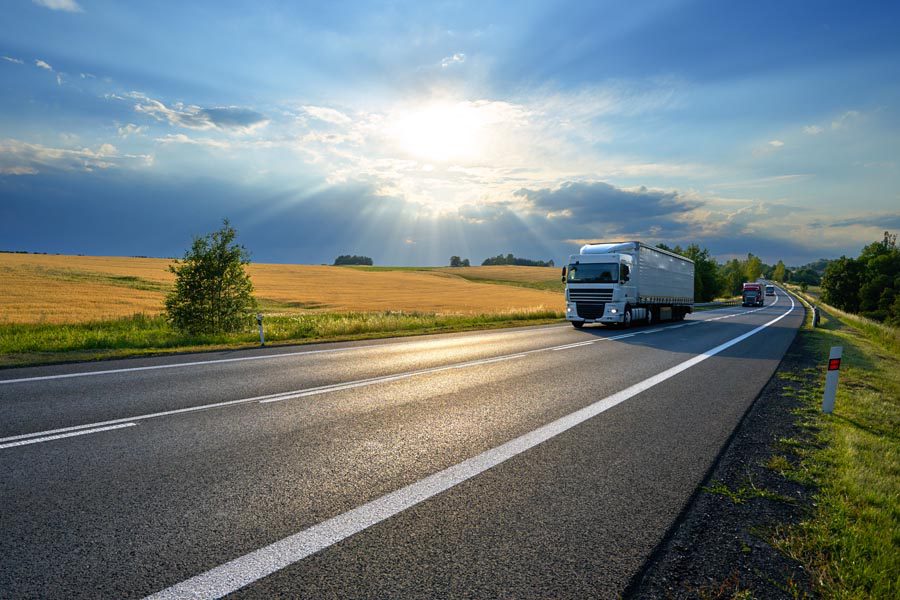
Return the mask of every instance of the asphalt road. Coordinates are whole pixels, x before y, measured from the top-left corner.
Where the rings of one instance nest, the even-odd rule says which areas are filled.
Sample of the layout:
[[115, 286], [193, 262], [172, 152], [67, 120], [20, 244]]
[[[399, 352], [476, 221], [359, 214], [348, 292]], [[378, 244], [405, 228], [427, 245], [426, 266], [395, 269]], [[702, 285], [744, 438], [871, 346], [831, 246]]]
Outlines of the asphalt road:
[[162, 591], [170, 597], [197, 596], [345, 598], [450, 597], [617, 597], [642, 565], [695, 490], [735, 426], [773, 372], [802, 322], [803, 308], [782, 294], [762, 309], [734, 308], [698, 313], [685, 321], [623, 330], [555, 326], [354, 343], [193, 355], [0, 371], [0, 598], [142, 597]]

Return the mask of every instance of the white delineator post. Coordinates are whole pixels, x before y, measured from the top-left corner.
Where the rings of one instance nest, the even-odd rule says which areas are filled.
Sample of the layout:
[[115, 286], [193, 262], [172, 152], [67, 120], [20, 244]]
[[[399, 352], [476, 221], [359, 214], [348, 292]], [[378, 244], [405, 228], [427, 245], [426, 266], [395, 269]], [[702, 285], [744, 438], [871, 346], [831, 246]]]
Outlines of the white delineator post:
[[822, 406], [822, 412], [829, 414], [833, 413], [840, 366], [842, 354], [842, 346], [831, 347], [829, 356], [824, 394]]
[[260, 342], [261, 346], [265, 346], [264, 340], [263, 321], [263, 317], [262, 313], [257, 313], [257, 320], [259, 328]]

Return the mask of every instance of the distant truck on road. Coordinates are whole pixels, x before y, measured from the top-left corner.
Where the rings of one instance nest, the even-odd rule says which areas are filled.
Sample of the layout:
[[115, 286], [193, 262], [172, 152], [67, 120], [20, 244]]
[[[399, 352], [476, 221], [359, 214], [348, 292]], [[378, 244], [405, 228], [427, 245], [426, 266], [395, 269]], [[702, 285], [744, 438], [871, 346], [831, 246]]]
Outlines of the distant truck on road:
[[562, 279], [566, 284], [566, 318], [576, 328], [582, 328], [585, 323], [600, 323], [627, 327], [636, 322], [652, 323], [656, 321], [680, 320], [693, 311], [694, 295], [694, 262], [685, 257], [635, 241], [585, 244], [578, 254], [569, 256], [568, 262], [562, 271]]
[[742, 306], [764, 306], [764, 289], [763, 284], [756, 282], [743, 283], [742, 298]]
[[775, 296], [775, 286], [773, 285], [766, 285], [765, 288], [765, 295], [768, 296]]

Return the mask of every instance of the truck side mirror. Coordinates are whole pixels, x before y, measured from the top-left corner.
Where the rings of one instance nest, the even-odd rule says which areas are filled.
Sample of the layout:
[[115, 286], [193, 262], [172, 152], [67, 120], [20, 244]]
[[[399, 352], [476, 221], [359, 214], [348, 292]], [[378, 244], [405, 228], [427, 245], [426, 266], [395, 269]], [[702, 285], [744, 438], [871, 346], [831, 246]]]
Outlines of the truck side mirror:
[[629, 278], [629, 273], [630, 271], [628, 266], [626, 265], [622, 265], [622, 271], [621, 275], [622, 283], [629, 281], [630, 277]]
[[562, 275], [561, 280], [564, 284], [566, 282], [567, 270], [566, 266], [565, 268], [564, 266], [562, 269]]

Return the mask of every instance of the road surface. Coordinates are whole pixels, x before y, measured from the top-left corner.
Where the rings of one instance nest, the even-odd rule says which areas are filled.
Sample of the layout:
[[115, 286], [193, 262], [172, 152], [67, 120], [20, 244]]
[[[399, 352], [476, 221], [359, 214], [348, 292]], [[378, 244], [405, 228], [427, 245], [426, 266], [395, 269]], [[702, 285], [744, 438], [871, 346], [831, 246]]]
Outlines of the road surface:
[[804, 316], [800, 304], [781, 293], [761, 309], [736, 307], [694, 314], [684, 321], [622, 330], [564, 325], [351, 343], [213, 353], [0, 371], [0, 598], [148, 597], [334, 598], [515, 597], [615, 597], [621, 593], [672, 524], [790, 344]]

